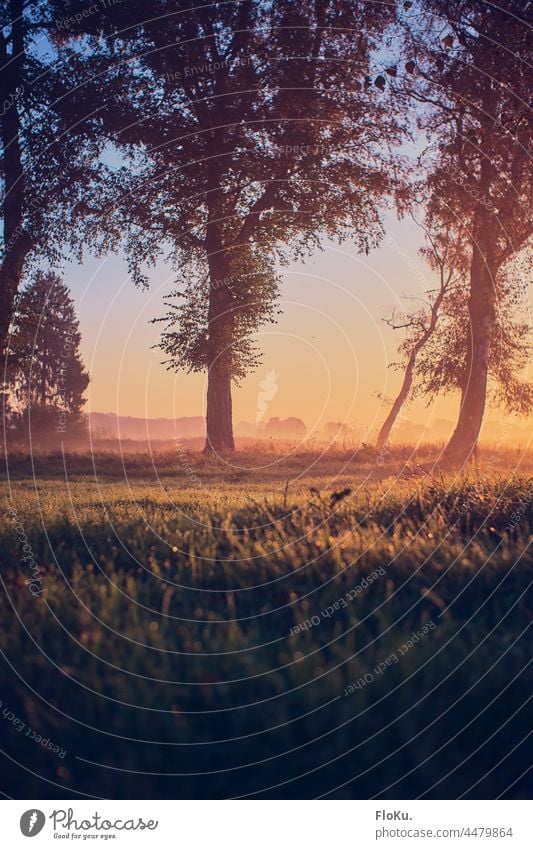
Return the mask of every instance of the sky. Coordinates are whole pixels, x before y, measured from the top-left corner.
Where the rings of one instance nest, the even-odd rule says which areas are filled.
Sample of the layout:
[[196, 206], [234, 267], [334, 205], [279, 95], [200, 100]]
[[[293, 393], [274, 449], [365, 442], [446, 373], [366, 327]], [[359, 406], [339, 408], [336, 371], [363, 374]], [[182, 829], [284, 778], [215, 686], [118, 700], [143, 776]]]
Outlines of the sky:
[[[259, 413], [261, 392], [267, 384], [269, 397], [262, 418], [296, 416], [302, 418], [309, 430], [319, 430], [326, 422], [340, 420], [363, 428], [362, 438], [384, 422], [390, 402], [399, 389], [402, 373], [391, 368], [401, 336], [381, 320], [393, 307], [405, 305], [401, 295], [419, 295], [436, 284], [435, 276], [417, 252], [423, 243], [423, 233], [412, 220], [399, 222], [392, 212], [385, 219], [386, 234], [381, 246], [368, 256], [358, 255], [353, 245], [324, 241], [322, 250], [282, 271], [282, 312], [276, 325], [266, 325], [256, 336], [263, 355], [262, 365], [233, 390], [234, 422], [255, 422]], [[206, 374], [174, 373], [161, 364], [162, 352], [154, 348], [163, 325], [149, 322], [164, 313], [163, 297], [174, 288], [173, 272], [161, 265], [154, 270], [148, 291], [136, 290], [128, 274], [126, 263], [120, 255], [98, 258], [88, 254], [82, 263], [67, 263], [63, 277], [72, 291], [81, 325], [83, 359], [92, 379], [87, 394], [87, 410], [144, 418], [193, 416], [205, 413]], [[455, 420], [458, 412], [458, 396], [410, 404], [403, 415], [417, 423], [430, 423], [440, 419]], [[500, 412], [488, 410], [488, 417], [504, 420]]]
[[[262, 365], [233, 390], [234, 422], [257, 420], [262, 381], [268, 381], [268, 399], [262, 422], [273, 416], [302, 418], [308, 429], [320, 429], [326, 422], [340, 420], [363, 427], [364, 432], [380, 425], [387, 412], [387, 403], [378, 397], [380, 392], [390, 400], [398, 391], [402, 373], [391, 368], [402, 331], [392, 331], [382, 320], [392, 307], [406, 305], [402, 295], [419, 296], [436, 285], [436, 278], [417, 251], [423, 243], [423, 233], [412, 220], [399, 222], [392, 213], [385, 219], [386, 234], [381, 246], [369, 255], [358, 255], [353, 245], [324, 241], [323, 250], [282, 270], [281, 314], [276, 325], [265, 325], [256, 336], [263, 355]], [[63, 273], [75, 300], [82, 336], [82, 356], [91, 376], [86, 410], [132, 416], [169, 418], [204, 414], [206, 374], [174, 373], [161, 364], [163, 353], [152, 346], [156, 345], [162, 326], [149, 321], [164, 314], [163, 299], [173, 288], [173, 272], [162, 265], [154, 270], [148, 291], [137, 290], [129, 277], [124, 258], [117, 254], [104, 258], [87, 257], [81, 265], [70, 263]], [[458, 397], [411, 403], [404, 415], [413, 422], [424, 423], [444, 418], [453, 421], [457, 415]]]
[[[276, 325], [266, 325], [256, 336], [263, 355], [262, 365], [233, 390], [234, 422], [255, 422], [259, 412], [261, 391], [268, 384], [269, 394], [262, 422], [273, 416], [302, 418], [309, 429], [318, 429], [329, 421], [345, 421], [371, 431], [383, 422], [391, 400], [399, 389], [402, 373], [391, 368], [401, 336], [381, 320], [394, 307], [406, 306], [401, 295], [419, 296], [436, 284], [436, 278], [417, 251], [423, 244], [423, 232], [410, 220], [399, 222], [392, 212], [385, 219], [386, 235], [380, 247], [367, 256], [358, 254], [349, 242], [340, 246], [330, 241], [306, 260], [282, 269], [282, 312]], [[205, 410], [206, 374], [171, 373], [161, 364], [162, 352], [154, 349], [163, 325], [149, 322], [164, 313], [163, 297], [174, 288], [173, 272], [163, 266], [155, 268], [148, 291], [137, 290], [129, 277], [124, 257], [113, 255], [99, 259], [88, 254], [82, 264], [67, 263], [63, 277], [73, 293], [82, 335], [82, 356], [91, 376], [86, 410], [145, 418], [203, 415]], [[404, 415], [416, 423], [457, 418], [458, 396], [410, 404]], [[502, 420], [501, 412], [489, 410], [488, 416]]]

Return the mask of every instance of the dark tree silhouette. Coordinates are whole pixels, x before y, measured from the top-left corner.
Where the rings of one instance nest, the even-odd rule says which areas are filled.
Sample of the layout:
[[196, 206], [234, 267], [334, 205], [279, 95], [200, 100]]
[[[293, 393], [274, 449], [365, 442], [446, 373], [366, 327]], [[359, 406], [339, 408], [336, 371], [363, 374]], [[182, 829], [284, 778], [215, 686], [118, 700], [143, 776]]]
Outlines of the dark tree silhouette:
[[49, 5], [41, 0], [8, 0], [0, 3], [0, 161], [2, 235], [0, 241], [0, 352], [4, 352], [16, 294], [30, 258], [44, 257], [56, 261], [61, 244], [76, 244], [77, 234], [73, 219], [76, 209], [81, 207], [82, 188], [90, 183], [97, 146], [96, 140], [88, 135], [90, 124], [80, 124], [68, 106], [68, 92], [77, 86], [76, 74], [59, 61], [54, 52], [53, 42], [61, 31]]
[[[319, 243], [319, 235], [353, 239], [362, 252], [378, 243], [381, 233], [378, 202], [391, 185], [394, 171], [388, 149], [400, 136], [395, 107], [373, 83], [372, 54], [396, 12], [393, 4], [318, 2], [244, 2], [196, 6], [131, 0], [80, 22], [80, 31], [91, 33], [92, 62], [110, 63], [111, 71], [100, 80], [103, 121], [116, 146], [131, 157], [127, 165], [109, 173], [105, 191], [96, 198], [91, 226], [107, 229], [108, 242], [124, 237], [135, 281], [147, 283], [146, 266], [166, 251], [178, 270], [178, 288], [188, 302], [177, 316], [181, 326], [162, 339], [175, 365], [208, 370], [206, 450], [233, 450], [231, 383], [245, 364], [243, 327], [250, 331], [272, 316], [270, 299], [275, 290], [271, 270], [279, 256], [301, 255]], [[199, 329], [188, 335], [195, 309], [200, 316]], [[254, 273], [243, 277], [239, 270], [250, 262]], [[67, 3], [60, 6], [71, 13], [79, 6]], [[111, 62], [116, 57], [123, 60], [123, 71]]]
[[73, 301], [68, 288], [56, 274], [37, 272], [32, 282], [21, 291], [14, 314], [6, 371], [8, 391], [10, 395], [12, 414], [10, 423], [19, 432], [31, 427], [32, 439], [41, 438], [50, 432], [79, 434], [82, 423], [82, 409], [85, 403], [83, 395], [89, 383], [89, 376], [82, 363], [79, 351], [81, 338]]
[[[458, 422], [443, 456], [444, 463], [462, 466], [471, 457], [476, 445], [484, 414], [492, 343], [498, 313], [498, 274], [508, 261], [522, 250], [532, 232], [532, 173], [528, 113], [530, 44], [528, 27], [523, 19], [524, 5], [520, 0], [509, 0], [496, 4], [474, 3], [463, 0], [424, 0], [423, 6], [428, 13], [435, 16], [423, 46], [414, 46], [418, 75], [413, 77], [412, 96], [431, 107], [431, 115], [422, 122], [438, 141], [429, 179], [431, 196], [428, 207], [428, 219], [432, 228], [453, 226], [468, 246], [469, 274], [467, 329], [462, 338], [466, 346], [465, 370], [460, 379], [461, 401]], [[438, 33], [438, 44], [431, 40]]]

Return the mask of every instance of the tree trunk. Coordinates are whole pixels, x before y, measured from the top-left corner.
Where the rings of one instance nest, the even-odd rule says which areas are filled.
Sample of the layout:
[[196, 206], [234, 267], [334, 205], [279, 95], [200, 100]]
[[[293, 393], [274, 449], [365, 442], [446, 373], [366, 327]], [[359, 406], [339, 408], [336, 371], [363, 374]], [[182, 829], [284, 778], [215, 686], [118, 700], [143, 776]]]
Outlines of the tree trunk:
[[234, 329], [234, 317], [231, 307], [231, 298], [225, 283], [228, 276], [226, 262], [222, 251], [209, 255], [209, 262], [211, 286], [209, 298], [208, 319], [209, 336], [208, 345], [208, 379], [206, 417], [206, 438], [204, 453], [226, 453], [235, 451], [233, 432], [231, 387], [232, 373], [232, 348]]
[[401, 388], [383, 425], [378, 435], [376, 443], [376, 449], [383, 452], [400, 411], [408, 396], [412, 385], [417, 356], [434, 332], [438, 319], [440, 309], [450, 278], [444, 283], [444, 266], [441, 270], [441, 285], [440, 290], [431, 307], [429, 323], [411, 350], [408, 359]]
[[0, 355], [2, 359], [2, 370], [4, 366], [4, 357], [6, 350], [9, 328], [13, 315], [16, 295], [21, 281], [25, 262], [32, 245], [31, 239], [22, 233], [14, 247], [10, 248], [8, 252], [0, 266]]
[[47, 354], [46, 349], [43, 353], [42, 363], [40, 363], [41, 373], [41, 404], [44, 408], [46, 406], [47, 372]]
[[[2, 262], [0, 266], [0, 355], [4, 358], [9, 327], [13, 315], [15, 299], [20, 283], [26, 259], [33, 246], [33, 240], [24, 228], [25, 185], [20, 142], [20, 119], [15, 98], [2, 115], [1, 129], [4, 181], [4, 194], [2, 208], [4, 245]], [[0, 32], [0, 97], [3, 102], [8, 102], [24, 83], [22, 72], [22, 66], [25, 59], [24, 48], [24, 30], [23, 3], [19, 0], [11, 0], [10, 6], [12, 38], [12, 57], [7, 52], [4, 35]]]
[[411, 351], [405, 371], [401, 388], [384, 423], [381, 428], [376, 441], [376, 449], [382, 452], [386, 445], [399, 413], [409, 394], [413, 380], [413, 376], [416, 358], [419, 348]]
[[210, 366], [208, 374], [206, 425], [207, 432], [204, 453], [225, 453], [234, 451], [235, 447], [233, 434], [232, 417], [231, 377], [223, 361], [219, 359]]
[[468, 306], [470, 327], [466, 363], [466, 372], [464, 376], [459, 416], [455, 429], [445, 449], [442, 460], [446, 466], [462, 467], [473, 457], [482, 423], [485, 409], [489, 364], [489, 357], [496, 312], [496, 299], [495, 278], [497, 269], [492, 259], [487, 239], [491, 237], [487, 227], [474, 241], [470, 275], [470, 290]]

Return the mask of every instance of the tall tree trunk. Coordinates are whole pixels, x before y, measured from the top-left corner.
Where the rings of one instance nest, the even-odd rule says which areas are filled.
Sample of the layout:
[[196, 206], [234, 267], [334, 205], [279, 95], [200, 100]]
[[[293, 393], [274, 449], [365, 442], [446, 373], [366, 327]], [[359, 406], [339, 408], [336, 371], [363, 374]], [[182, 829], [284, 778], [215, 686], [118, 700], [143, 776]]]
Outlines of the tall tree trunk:
[[232, 415], [231, 377], [221, 357], [209, 367], [208, 376], [206, 423], [206, 440], [204, 453], [225, 453], [235, 451], [233, 432]]
[[20, 121], [15, 94], [24, 86], [22, 71], [24, 60], [24, 24], [22, 0], [11, 0], [10, 7], [12, 38], [12, 55], [8, 54], [4, 35], [0, 31], [0, 100], [9, 104], [1, 119], [1, 136], [5, 187], [2, 212], [4, 237], [3, 256], [0, 265], [0, 353], [3, 363], [9, 326], [13, 315], [15, 299], [22, 277], [25, 262], [34, 242], [23, 227], [24, 221], [25, 190], [20, 138]]
[[11, 248], [0, 264], [0, 356], [2, 360], [2, 371], [4, 367], [4, 355], [6, 351], [8, 333], [14, 310], [16, 297], [22, 278], [25, 261], [32, 247], [32, 241], [29, 237], [22, 233], [15, 246]]
[[470, 290], [468, 308], [470, 326], [468, 336], [468, 345], [459, 416], [455, 429], [444, 451], [442, 460], [445, 465], [462, 467], [471, 459], [475, 451], [485, 409], [489, 364], [489, 357], [496, 312], [496, 296], [495, 279], [497, 268], [491, 257], [489, 228], [485, 227], [482, 231], [477, 233], [473, 241], [473, 252], [470, 273]]
[[204, 453], [227, 453], [235, 450], [233, 433], [231, 388], [232, 372], [232, 349], [234, 329], [234, 317], [231, 307], [231, 299], [225, 282], [228, 276], [227, 267], [223, 251], [209, 255], [209, 263], [211, 287], [209, 297], [208, 320], [209, 335], [208, 348], [208, 379], [206, 417], [206, 439]]

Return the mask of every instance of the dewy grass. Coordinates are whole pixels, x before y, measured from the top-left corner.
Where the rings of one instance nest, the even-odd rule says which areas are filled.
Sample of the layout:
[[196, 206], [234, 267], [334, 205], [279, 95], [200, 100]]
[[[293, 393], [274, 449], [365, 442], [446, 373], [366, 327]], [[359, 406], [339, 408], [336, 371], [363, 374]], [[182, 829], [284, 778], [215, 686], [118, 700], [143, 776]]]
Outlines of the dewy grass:
[[[501, 471], [456, 480], [403, 474], [401, 455], [378, 474], [339, 453], [310, 463], [308, 454], [249, 476], [246, 467], [261, 458], [247, 455], [240, 469], [225, 470], [198, 457], [198, 484], [193, 487], [164, 459], [108, 457], [85, 457], [35, 458], [40, 477], [34, 481], [23, 458], [13, 464], [3, 488], [6, 507], [1, 518], [2, 568], [0, 698], [4, 749], [13, 759], [12, 792], [31, 799], [84, 794], [124, 798], [253, 796], [291, 798], [379, 796], [383, 798], [522, 796], [526, 794], [531, 683], [531, 585], [533, 562], [529, 549], [533, 516], [531, 480], [528, 467], [511, 476]], [[9, 510], [14, 510], [43, 582], [39, 597], [28, 591], [20, 537]], [[19, 733], [10, 716], [68, 754], [62, 758]]]

